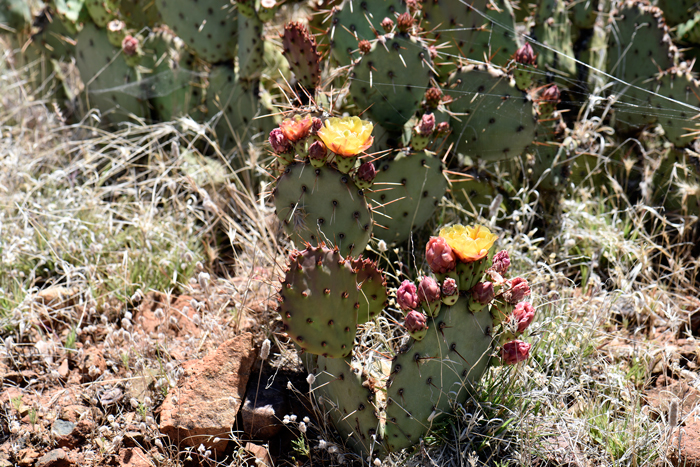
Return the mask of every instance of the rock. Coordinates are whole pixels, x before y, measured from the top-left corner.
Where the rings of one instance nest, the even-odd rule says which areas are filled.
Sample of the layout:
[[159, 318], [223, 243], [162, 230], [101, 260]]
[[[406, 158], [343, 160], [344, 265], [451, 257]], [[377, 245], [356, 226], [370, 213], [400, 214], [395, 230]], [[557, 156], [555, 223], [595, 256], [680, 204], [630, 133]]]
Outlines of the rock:
[[250, 460], [247, 464], [253, 466], [266, 467], [272, 467], [272, 463], [271, 458], [267, 449], [263, 446], [258, 445], [250, 442], [247, 442], [244, 448], [249, 453], [255, 458]]
[[57, 371], [61, 378], [65, 380], [69, 376], [70, 372], [69, 366], [68, 359], [64, 359], [59, 366], [58, 370]]
[[83, 351], [79, 357], [77, 366], [83, 378], [83, 382], [87, 382], [92, 381], [102, 375], [105, 371], [107, 367], [106, 362], [102, 354], [103, 351], [98, 348], [90, 348]]
[[[149, 292], [139, 306], [134, 318], [134, 324], [140, 325], [145, 332], [154, 335], [161, 333], [178, 336], [183, 335], [199, 336], [200, 331], [193, 318], [196, 312], [191, 302], [193, 297], [186, 295], [181, 295], [176, 298], [159, 292]], [[155, 313], [160, 309], [163, 314]]]
[[123, 467], [150, 467], [154, 465], [149, 460], [147, 456], [141, 448], [137, 447], [121, 449], [119, 454], [120, 466]]
[[263, 371], [258, 383], [258, 375], [252, 376], [246, 395], [245, 401], [241, 409], [241, 414], [244, 432], [252, 439], [267, 441], [277, 435], [283, 427], [280, 421], [284, 415], [289, 412], [289, 406], [284, 388], [280, 387], [280, 381], [277, 377], [268, 385], [268, 380], [273, 374], [269, 371]]
[[56, 419], [52, 427], [52, 431], [55, 435], [57, 444], [60, 447], [74, 448], [82, 444], [89, 435], [95, 426], [93, 421], [86, 419], [81, 420], [76, 424], [66, 420]]
[[668, 457], [671, 462], [674, 466], [693, 467], [700, 467], [700, 419], [692, 419], [684, 426], [680, 426], [673, 432], [669, 446]]
[[70, 467], [72, 464], [69, 459], [65, 451], [61, 449], [54, 449], [38, 459], [35, 467]]
[[71, 306], [74, 304], [79, 292], [79, 288], [73, 287], [52, 286], [38, 292], [37, 292], [34, 298], [36, 302], [56, 310]]
[[[176, 388], [169, 392], [160, 409], [160, 430], [176, 443], [181, 443], [187, 446], [198, 446], [202, 444], [215, 451], [223, 451], [228, 443], [228, 434], [236, 421], [236, 417], [244, 396], [246, 387], [255, 358], [255, 351], [251, 333], [245, 333], [223, 343], [218, 349], [200, 360], [190, 360], [183, 364], [184, 372]], [[218, 442], [214, 443], [214, 438], [221, 438]]]
[[666, 386], [657, 387], [649, 389], [646, 394], [646, 400], [651, 409], [651, 414], [652, 418], [658, 418], [661, 414], [668, 415], [669, 406], [673, 403], [677, 404], [678, 413], [676, 418], [680, 420], [689, 414], [700, 405], [700, 392], [685, 382], [670, 380], [671, 382]]
[[19, 450], [17, 454], [18, 465], [23, 466], [30, 466], [34, 465], [36, 460], [39, 456], [39, 453], [34, 449], [30, 447]]

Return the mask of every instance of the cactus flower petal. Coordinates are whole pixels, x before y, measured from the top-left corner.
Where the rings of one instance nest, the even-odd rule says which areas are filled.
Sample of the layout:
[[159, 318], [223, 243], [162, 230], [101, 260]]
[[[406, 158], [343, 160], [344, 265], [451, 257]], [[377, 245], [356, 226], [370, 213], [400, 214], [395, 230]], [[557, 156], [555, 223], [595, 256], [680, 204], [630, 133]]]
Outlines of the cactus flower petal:
[[373, 142], [373, 138], [371, 134], [373, 127], [372, 123], [360, 119], [358, 116], [338, 118], [332, 117], [327, 119], [323, 128], [318, 131], [319, 136], [328, 148], [336, 154], [345, 157], [350, 157], [355, 156], [369, 148]]
[[467, 227], [460, 225], [455, 225], [440, 230], [439, 236], [444, 238], [453, 251], [462, 262], [467, 263], [477, 261], [487, 256], [489, 250], [493, 245], [498, 236], [490, 232], [488, 228], [481, 226], [471, 227]]

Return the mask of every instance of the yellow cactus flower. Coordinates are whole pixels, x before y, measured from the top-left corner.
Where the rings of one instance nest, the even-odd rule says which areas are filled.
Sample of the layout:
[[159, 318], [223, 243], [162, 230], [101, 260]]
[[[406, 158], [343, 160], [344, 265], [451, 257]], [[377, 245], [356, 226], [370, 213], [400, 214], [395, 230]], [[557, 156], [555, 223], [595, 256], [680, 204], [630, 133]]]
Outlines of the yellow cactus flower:
[[444, 238], [460, 260], [465, 263], [477, 261], [483, 258], [487, 255], [489, 250], [493, 245], [498, 236], [490, 232], [488, 228], [481, 226], [477, 226], [473, 228], [460, 225], [455, 225], [450, 227], [441, 229], [439, 233], [440, 237]]
[[327, 147], [336, 154], [346, 157], [354, 156], [368, 149], [373, 144], [373, 138], [371, 134], [374, 126], [369, 122], [361, 120], [358, 116], [338, 118], [333, 117], [326, 120], [324, 125], [317, 133]]
[[286, 119], [281, 122], [279, 126], [283, 134], [290, 142], [294, 143], [308, 136], [310, 132], [313, 121], [310, 116], [302, 117], [297, 114], [294, 118]]

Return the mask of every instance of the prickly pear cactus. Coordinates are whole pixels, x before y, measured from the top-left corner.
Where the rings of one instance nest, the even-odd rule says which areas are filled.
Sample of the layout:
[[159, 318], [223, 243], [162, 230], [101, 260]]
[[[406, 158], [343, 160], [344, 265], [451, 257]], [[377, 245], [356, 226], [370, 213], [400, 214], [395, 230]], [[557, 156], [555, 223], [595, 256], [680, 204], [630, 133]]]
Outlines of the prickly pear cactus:
[[402, 33], [385, 35], [374, 41], [371, 46], [353, 66], [350, 76], [350, 92], [361, 112], [367, 109], [369, 114], [375, 121], [380, 122], [385, 129], [399, 132], [419, 107], [425, 91], [429, 84], [431, 75], [431, 64], [428, 50], [418, 38]]
[[200, 0], [196, 2], [173, 2], [166, 0], [158, 0], [157, 5], [161, 15], [163, 23], [172, 29], [197, 56], [211, 63], [215, 63], [234, 58], [237, 42], [237, 34], [238, 28], [237, 13], [229, 0]]
[[143, 118], [147, 117], [147, 108], [143, 92], [138, 82], [141, 78], [140, 73], [125, 62], [125, 56], [120, 49], [111, 45], [109, 41], [105, 30], [97, 28], [94, 24], [87, 23], [76, 37], [76, 64], [87, 92], [86, 100], [89, 107], [98, 109], [101, 114], [101, 118], [113, 124], [129, 121], [132, 117]]
[[650, 97], [650, 101], [655, 113], [659, 114], [658, 121], [662, 126], [666, 137], [677, 147], [681, 148], [689, 145], [699, 136], [700, 127], [695, 117], [700, 114], [700, 83], [685, 69], [672, 68], [657, 78], [651, 87], [652, 91], [657, 94]]
[[652, 200], [653, 204], [662, 204], [668, 212], [694, 216], [700, 216], [700, 157], [692, 151], [687, 150], [683, 151], [670, 147], [659, 161], [654, 161], [659, 165], [651, 168], [654, 174], [653, 186], [657, 188]]
[[375, 237], [390, 243], [401, 243], [407, 240], [413, 231], [423, 226], [433, 214], [439, 201], [446, 194], [447, 182], [442, 172], [442, 161], [427, 151], [420, 151], [412, 154], [399, 153], [393, 161], [381, 161], [373, 186], [374, 190], [367, 195], [372, 202], [372, 207], [377, 225], [374, 230]]
[[280, 312], [284, 325], [284, 329], [290, 337], [304, 352], [336, 358], [343, 358], [350, 355], [357, 325], [360, 296], [355, 273], [352, 269], [350, 262], [342, 257], [337, 249], [329, 249], [324, 246], [315, 247], [309, 246], [303, 251], [294, 251], [290, 256], [290, 260], [279, 296], [280, 302]]
[[452, 117], [449, 122], [453, 130], [449, 140], [457, 145], [455, 150], [470, 157], [474, 160], [494, 161], [518, 157], [527, 149], [534, 139], [535, 121], [532, 102], [528, 95], [517, 89], [510, 81], [509, 77], [501, 71], [489, 66], [469, 65], [459, 69], [450, 76], [449, 85], [444, 91], [453, 101], [449, 106]]
[[355, 259], [350, 258], [351, 265], [357, 276], [356, 280], [360, 288], [360, 308], [358, 312], [358, 324], [363, 324], [377, 317], [383, 310], [387, 303], [388, 299], [387, 283], [382, 271], [378, 269], [376, 263], [369, 259], [365, 259], [359, 257]]
[[327, 358], [320, 355], [314, 368], [315, 380], [312, 386], [312, 390], [316, 395], [320, 408], [329, 415], [344, 442], [354, 451], [368, 455], [385, 455], [385, 450], [383, 444], [383, 425], [379, 418], [380, 404], [376, 396], [377, 390], [369, 383], [371, 376], [364, 374], [357, 364], [353, 365], [351, 358]]
[[0, 24], [4, 26], [0, 28], [0, 33], [8, 33], [8, 28], [15, 31], [12, 32], [18, 32], [28, 27], [31, 23], [32, 18], [29, 1], [24, 0], [0, 0]]
[[42, 52], [49, 58], [55, 60], [69, 60], [75, 56], [75, 43], [72, 39], [73, 35], [71, 31], [59, 17], [51, 17], [52, 12], [46, 8], [36, 17], [34, 23], [37, 28], [37, 32], [32, 37], [32, 42], [42, 49]]
[[155, 1], [145, 0], [120, 0], [119, 5], [120, 18], [125, 22], [128, 28], [139, 30], [144, 27], [154, 28], [160, 21], [159, 12]]
[[576, 64], [574, 60], [574, 54], [572, 36], [572, 25], [567, 10], [566, 2], [555, 0], [540, 0], [535, 16], [535, 26], [532, 33], [535, 38], [546, 46], [538, 48], [539, 52], [537, 62], [539, 69], [565, 78], [564, 83], [576, 76]]
[[470, 312], [468, 298], [461, 298], [452, 306], [443, 305], [437, 317], [430, 319], [428, 333], [421, 341], [415, 341], [393, 361], [387, 392], [386, 422], [385, 437], [389, 451], [398, 451], [416, 444], [429, 430], [436, 417], [450, 410], [451, 404], [465, 402], [471, 387], [481, 378], [491, 359], [494, 324], [489, 311]]
[[118, 11], [118, 3], [113, 0], [85, 0], [85, 6], [94, 23], [100, 28], [106, 27], [109, 22], [116, 18]]
[[372, 218], [363, 191], [357, 188], [349, 175], [344, 174], [329, 166], [315, 167], [303, 162], [293, 162], [277, 180], [273, 195], [278, 217], [281, 221], [285, 230], [297, 244], [311, 243], [316, 246], [322, 242], [339, 247], [341, 255], [356, 254], [363, 251], [369, 240], [372, 229]]

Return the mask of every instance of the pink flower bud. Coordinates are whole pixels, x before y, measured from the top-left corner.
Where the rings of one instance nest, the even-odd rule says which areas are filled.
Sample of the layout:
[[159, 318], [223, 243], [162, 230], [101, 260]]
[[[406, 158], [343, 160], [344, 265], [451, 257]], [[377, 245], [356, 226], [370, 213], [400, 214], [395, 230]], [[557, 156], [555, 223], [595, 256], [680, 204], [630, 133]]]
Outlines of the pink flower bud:
[[130, 35], [127, 35], [122, 42], [122, 49], [125, 55], [132, 56], [136, 53], [139, 44], [139, 40]]
[[514, 55], [515, 62], [527, 65], [531, 65], [535, 64], [536, 57], [532, 48], [529, 43], [527, 43], [517, 50]]
[[386, 33], [389, 33], [393, 29], [394, 23], [390, 18], [386, 17], [381, 21], [381, 26]]
[[308, 151], [310, 159], [321, 160], [325, 160], [328, 152], [326, 147], [322, 141], [314, 141], [309, 147]]
[[402, 310], [406, 311], [414, 309], [418, 307], [419, 301], [417, 293], [417, 289], [415, 285], [412, 281], [408, 280], [404, 280], [400, 286], [397, 291], [396, 296], [397, 303]]
[[363, 40], [359, 41], [358, 46], [359, 49], [362, 54], [366, 54], [370, 52], [371, 50], [371, 43], [367, 40]]
[[431, 277], [425, 276], [421, 281], [418, 287], [417, 293], [419, 301], [422, 302], [432, 303], [440, 300], [440, 288], [436, 280]]
[[432, 272], [436, 274], [443, 274], [454, 270], [456, 266], [456, 260], [452, 249], [444, 238], [440, 237], [431, 237], [426, 247], [426, 260]]
[[549, 102], [554, 104], [559, 103], [560, 99], [560, 92], [556, 84], [555, 84], [544, 90], [540, 97], [540, 100], [543, 101]]
[[501, 358], [504, 364], [508, 365], [517, 363], [526, 360], [529, 356], [530, 344], [519, 340], [514, 340], [503, 345], [501, 352]]
[[270, 132], [269, 137], [269, 141], [275, 153], [280, 154], [286, 153], [290, 151], [292, 147], [288, 139], [286, 138], [281, 129], [275, 128]]
[[440, 137], [445, 135], [449, 133], [451, 128], [448, 122], [442, 122], [437, 125], [437, 136]]
[[521, 277], [517, 277], [513, 279], [506, 282], [511, 287], [503, 293], [503, 297], [506, 302], [512, 304], [516, 304], [525, 298], [525, 297], [530, 295], [531, 291], [527, 280]]
[[493, 300], [494, 296], [494, 287], [492, 282], [479, 282], [475, 285], [474, 285], [470, 291], [473, 299], [480, 304], [485, 305], [489, 303]]
[[430, 57], [433, 60], [437, 59], [439, 56], [439, 52], [436, 46], [429, 46], [428, 49]]
[[508, 252], [506, 250], [502, 250], [494, 255], [492, 260], [492, 264], [491, 269], [503, 277], [506, 274], [510, 265], [510, 261]]
[[427, 329], [427, 321], [426, 316], [422, 313], [414, 310], [410, 310], [405, 317], [404, 326], [410, 333], [421, 331]]
[[359, 168], [357, 174], [357, 179], [367, 182], [372, 182], [376, 176], [376, 170], [374, 166], [371, 162], [364, 162]]
[[417, 133], [422, 136], [428, 136], [432, 134], [436, 126], [435, 121], [435, 117], [433, 113], [428, 113], [430, 114], [425, 114], [421, 117], [421, 121], [416, 128]]
[[535, 313], [535, 309], [530, 302], [524, 301], [518, 303], [515, 307], [513, 311], [513, 318], [518, 325], [517, 332], [523, 332], [531, 323], [534, 319]]
[[317, 117], [313, 117], [312, 120], [312, 126], [311, 130], [313, 134], [316, 134], [323, 126], [323, 121]]
[[458, 287], [456, 281], [452, 277], [448, 277], [444, 279], [442, 286], [442, 292], [443, 296], [453, 296], [459, 293]]
[[412, 27], [414, 23], [414, 17], [409, 13], [407, 12], [402, 14], [397, 17], [397, 22], [398, 28], [400, 32], [405, 33], [409, 32]]

